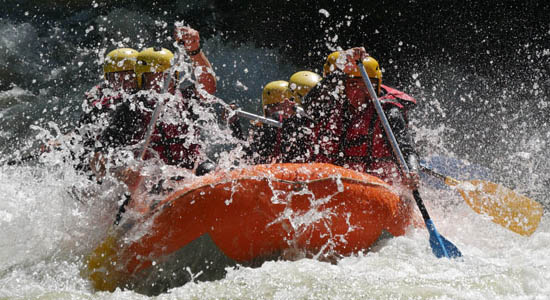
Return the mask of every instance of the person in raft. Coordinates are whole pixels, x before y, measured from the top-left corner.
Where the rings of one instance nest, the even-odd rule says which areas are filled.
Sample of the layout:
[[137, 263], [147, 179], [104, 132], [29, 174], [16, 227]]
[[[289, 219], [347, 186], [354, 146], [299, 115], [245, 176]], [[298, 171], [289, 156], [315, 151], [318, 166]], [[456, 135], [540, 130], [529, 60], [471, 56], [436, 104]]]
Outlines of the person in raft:
[[[99, 139], [101, 146], [96, 148], [96, 154], [91, 163], [95, 172], [101, 176], [104, 174], [105, 156], [124, 146], [141, 145], [143, 141], [154, 110], [159, 100], [169, 98], [173, 99], [164, 103], [166, 107], [161, 114], [152, 134], [149, 147], [144, 159], [148, 159], [156, 156], [166, 164], [186, 168], [191, 170], [195, 168], [200, 157], [199, 131], [193, 124], [197, 117], [193, 109], [194, 105], [206, 102], [207, 94], [213, 94], [216, 90], [216, 81], [214, 72], [207, 58], [201, 51], [199, 33], [194, 29], [187, 27], [177, 27], [175, 31], [175, 38], [178, 44], [183, 46], [191, 60], [196, 79], [195, 84], [182, 89], [178, 88], [178, 74], [166, 74], [171, 68], [174, 55], [170, 50], [163, 48], [147, 48], [137, 54], [135, 69], [139, 91], [130, 101], [126, 101], [117, 108], [108, 127], [104, 130]], [[167, 91], [173, 96], [160, 95], [167, 76], [174, 76]], [[141, 147], [136, 147], [134, 154], [140, 155]], [[122, 178], [132, 177], [127, 174]], [[133, 173], [127, 169], [125, 173]]]
[[[95, 86], [85, 93], [85, 99], [82, 104], [82, 113], [75, 129], [75, 130], [65, 135], [70, 144], [81, 144], [80, 153], [70, 150], [71, 159], [76, 162], [75, 168], [85, 172], [89, 171], [89, 157], [91, 150], [92, 152], [100, 131], [107, 126], [115, 106], [121, 103], [123, 98], [127, 99], [137, 91], [137, 83], [134, 68], [138, 51], [130, 48], [121, 48], [110, 51], [106, 56], [103, 67], [104, 81]], [[48, 152], [61, 146], [62, 141], [58, 139], [54, 139], [45, 143], [40, 146], [40, 153]]]
[[82, 105], [83, 113], [80, 119], [80, 124], [86, 124], [95, 122], [99, 119], [108, 119], [107, 115], [114, 111], [112, 106], [121, 102], [122, 98], [134, 94], [138, 89], [136, 76], [134, 71], [138, 51], [131, 48], [119, 48], [109, 52], [105, 58], [103, 67], [104, 81], [85, 93], [85, 100]]
[[89, 155], [89, 150], [94, 148], [99, 133], [107, 126], [110, 119], [115, 110], [116, 105], [122, 103], [123, 99], [128, 99], [138, 90], [136, 76], [134, 70], [138, 51], [130, 48], [119, 48], [109, 52], [105, 58], [103, 67], [104, 77], [104, 81], [85, 93], [85, 99], [82, 105], [83, 112], [80, 117], [77, 127], [75, 131], [82, 137], [84, 153], [81, 155], [79, 169], [86, 165], [84, 156]]
[[[292, 118], [286, 120], [296, 129], [292, 136], [286, 138], [296, 139], [295, 147], [299, 148], [290, 155], [299, 155], [303, 161], [330, 163], [376, 176], [389, 183], [399, 183], [411, 189], [419, 186], [418, 160], [408, 128], [408, 111], [416, 104], [416, 100], [403, 92], [382, 84], [382, 74], [378, 62], [367, 54], [362, 46], [343, 51], [337, 51], [329, 55], [324, 66], [324, 78], [303, 100], [305, 112], [316, 121]], [[373, 85], [394, 134], [410, 170], [408, 174], [401, 174], [397, 158], [394, 157], [392, 149], [361, 74], [355, 62], [359, 60], [362, 62]], [[297, 158], [291, 156], [288, 160]]]
[[[280, 80], [269, 82], [264, 88], [262, 92], [262, 105], [263, 115], [268, 118], [282, 122], [286, 119], [296, 115], [297, 110], [301, 109], [302, 98], [322, 79], [317, 73], [306, 71], [300, 71], [292, 75], [288, 81]], [[246, 155], [252, 164], [271, 163], [282, 162], [287, 142], [285, 139], [287, 129], [275, 127], [258, 122], [253, 122], [248, 137], [244, 135], [236, 115], [228, 121], [234, 136], [242, 140], [249, 140], [248, 146], [244, 148]], [[234, 110], [237, 107], [233, 105]]]

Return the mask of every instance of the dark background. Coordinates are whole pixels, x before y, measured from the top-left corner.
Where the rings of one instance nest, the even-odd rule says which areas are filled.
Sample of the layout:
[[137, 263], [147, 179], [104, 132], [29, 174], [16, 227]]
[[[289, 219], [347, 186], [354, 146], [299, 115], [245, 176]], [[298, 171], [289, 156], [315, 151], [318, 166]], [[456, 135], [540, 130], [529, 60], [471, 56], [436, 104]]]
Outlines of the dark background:
[[[7, 57], [0, 67], [0, 90], [8, 90], [15, 85], [31, 91], [65, 85], [74, 86], [74, 99], [101, 77], [96, 57], [102, 53], [78, 52], [77, 48], [111, 50], [114, 42], [129, 36], [132, 43], [145, 46], [157, 43], [167, 45], [174, 21], [181, 20], [199, 30], [204, 41], [216, 37], [227, 47], [271, 49], [279, 53], [282, 61], [296, 67], [320, 72], [326, 56], [336, 47], [364, 46], [371, 55], [378, 59], [384, 72], [384, 82], [410, 93], [420, 101], [413, 114], [412, 123], [420, 153], [426, 157], [435, 153], [453, 155], [498, 170], [511, 185], [535, 181], [546, 189], [549, 183], [550, 163], [545, 162], [550, 148], [547, 142], [550, 132], [548, 121], [550, 113], [550, 1], [257, 1], [124, 1], [52, 1], [22, 0], [6, 1], [1, 13], [2, 19], [21, 27], [28, 23], [34, 28], [37, 42], [31, 37], [19, 47], [31, 53], [38, 50], [43, 57], [37, 62], [33, 55], [17, 55], [0, 45], [0, 55]], [[41, 73], [61, 64], [76, 65], [75, 55], [85, 62], [76, 77], [72, 71], [53, 80], [43, 80]], [[222, 96], [230, 85], [221, 77], [218, 91]], [[63, 96], [54, 89], [51, 93], [60, 98], [67, 98], [68, 89], [61, 89]], [[160, 19], [171, 26], [152, 25]], [[213, 59], [226, 53], [209, 53]], [[129, 18], [125, 28], [120, 25], [125, 17]], [[135, 32], [129, 34], [128, 22]]]
[[[549, 24], [550, 2], [546, 1], [329, 1], [239, 1], [223, 0], [199, 1], [198, 5], [190, 1], [70, 1], [36, 1], [24, 0], [4, 8], [5, 15], [13, 19], [42, 23], [47, 26], [57, 22], [66, 26], [81, 27], [85, 24], [94, 22], [94, 16], [105, 14], [116, 8], [125, 8], [162, 18], [169, 23], [183, 19], [207, 36], [222, 32], [227, 42], [235, 43], [252, 41], [259, 47], [276, 47], [289, 59], [301, 66], [315, 68], [327, 56], [326, 41], [338, 34], [338, 40], [333, 43], [344, 48], [363, 44], [372, 55], [383, 61], [410, 61], [411, 67], [418, 67], [414, 61], [419, 57], [428, 57], [438, 60], [459, 60], [467, 71], [485, 75], [503, 75], [494, 73], [509, 70], [528, 72], [531, 65], [522, 53], [523, 48], [534, 47], [541, 51], [549, 47]], [[80, 38], [84, 44], [98, 42], [89, 36]], [[491, 59], [494, 63], [494, 68], [484, 67]], [[329, 12], [328, 17], [318, 12], [321, 8]], [[549, 66], [547, 62], [542, 67], [547, 74]]]

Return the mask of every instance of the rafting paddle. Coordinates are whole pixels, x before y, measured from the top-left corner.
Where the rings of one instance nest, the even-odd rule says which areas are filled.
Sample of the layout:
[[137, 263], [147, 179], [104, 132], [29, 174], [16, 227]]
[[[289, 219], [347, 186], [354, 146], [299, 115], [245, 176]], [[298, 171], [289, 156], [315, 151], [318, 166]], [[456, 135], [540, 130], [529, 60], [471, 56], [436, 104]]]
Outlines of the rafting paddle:
[[493, 222], [521, 235], [528, 236], [532, 234], [537, 228], [541, 220], [543, 213], [543, 208], [541, 204], [527, 197], [517, 193], [499, 184], [483, 180], [471, 180], [461, 181], [439, 173], [431, 169], [424, 165], [420, 164], [422, 170], [431, 175], [441, 180], [446, 184], [456, 188], [468, 205], [477, 213], [487, 215], [491, 217]]
[[[128, 204], [131, 200], [136, 201], [135, 193], [143, 181], [143, 176], [139, 175], [137, 179], [128, 189], [131, 195], [130, 201], [125, 201], [119, 212], [115, 225], [110, 228], [107, 238], [91, 253], [87, 260], [86, 268], [82, 272], [83, 277], [89, 278], [96, 289], [104, 291], [114, 291], [121, 281], [121, 277], [114, 263], [119, 249], [119, 239], [125, 231], [130, 228], [127, 223], [126, 226], [117, 224], [120, 218], [120, 214], [125, 211], [124, 206]], [[137, 159], [139, 163], [143, 161], [158, 119], [161, 111], [164, 105], [164, 99], [161, 98], [157, 103], [146, 131], [141, 151]], [[176, 51], [171, 68], [167, 71], [162, 90], [160, 94], [166, 96], [173, 77], [176, 64], [179, 59], [179, 51]]]
[[[212, 95], [207, 96], [210, 97], [229, 110], [232, 110], [236, 116], [242, 117], [253, 121], [257, 121], [265, 124], [279, 128], [282, 128], [283, 124], [282, 122], [266, 117], [258, 115], [238, 109], [232, 109], [230, 105], [220, 98], [216, 97]], [[299, 106], [295, 106], [294, 109], [297, 115], [308, 119], [313, 121], [313, 118], [307, 115], [304, 111], [304, 109]]]
[[[430, 236], [429, 242], [435, 256], [439, 258], [443, 257], [452, 258], [461, 257], [462, 255], [456, 246], [439, 234], [424, 205], [418, 189], [414, 189], [413, 194], [414, 198], [424, 220]], [[364, 81], [370, 95], [373, 101], [375, 108], [383, 126], [394, 153], [398, 159], [402, 172], [408, 173], [409, 169], [405, 161], [402, 153], [391, 129], [382, 107], [366, 71], [361, 60], [356, 62], [356, 63], [360, 70]]]
[[237, 116], [246, 118], [254, 121], [258, 121], [275, 127], [280, 128], [282, 127], [282, 123], [278, 121], [265, 117], [261, 116], [238, 109], [234, 111]]
[[[475, 212], [488, 215], [492, 217], [492, 221], [504, 227], [521, 235], [528, 236], [532, 234], [539, 225], [543, 212], [543, 207], [539, 203], [496, 183], [482, 180], [477, 180], [459, 181], [448, 176], [439, 173], [421, 164], [421, 168], [427, 173], [441, 180], [449, 186], [456, 187], [466, 202]], [[282, 127], [282, 123], [272, 119], [239, 110], [235, 110], [235, 114], [239, 116], [280, 128]]]

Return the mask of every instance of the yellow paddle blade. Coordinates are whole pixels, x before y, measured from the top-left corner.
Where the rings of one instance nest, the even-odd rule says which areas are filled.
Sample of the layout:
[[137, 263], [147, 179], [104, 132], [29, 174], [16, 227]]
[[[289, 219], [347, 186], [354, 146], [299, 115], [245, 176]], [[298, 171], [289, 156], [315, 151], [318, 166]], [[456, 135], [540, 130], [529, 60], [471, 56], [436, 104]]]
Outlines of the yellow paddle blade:
[[89, 278], [95, 289], [102, 291], [114, 291], [118, 287], [120, 275], [115, 269], [117, 252], [118, 252], [117, 239], [114, 235], [110, 235], [93, 251], [87, 259], [86, 269], [81, 272], [81, 275], [85, 278]]
[[537, 228], [543, 214], [543, 208], [541, 204], [525, 196], [519, 194], [501, 185], [492, 182], [481, 180], [476, 180], [460, 181], [447, 177], [445, 183], [452, 186], [456, 186], [459, 192], [470, 207], [478, 213], [487, 215], [492, 217], [492, 221], [521, 235], [528, 236], [532, 234]]

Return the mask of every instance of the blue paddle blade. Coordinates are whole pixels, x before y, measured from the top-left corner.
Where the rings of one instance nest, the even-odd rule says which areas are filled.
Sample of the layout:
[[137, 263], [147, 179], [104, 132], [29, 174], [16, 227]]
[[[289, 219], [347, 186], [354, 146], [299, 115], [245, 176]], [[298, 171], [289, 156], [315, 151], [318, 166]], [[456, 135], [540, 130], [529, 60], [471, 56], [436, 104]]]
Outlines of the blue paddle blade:
[[430, 240], [429, 238], [430, 245], [435, 256], [439, 258], [443, 257], [452, 258], [457, 258], [462, 256], [462, 255], [458, 248], [444, 237], [438, 233], [431, 219], [427, 219], [425, 222], [430, 235]]

